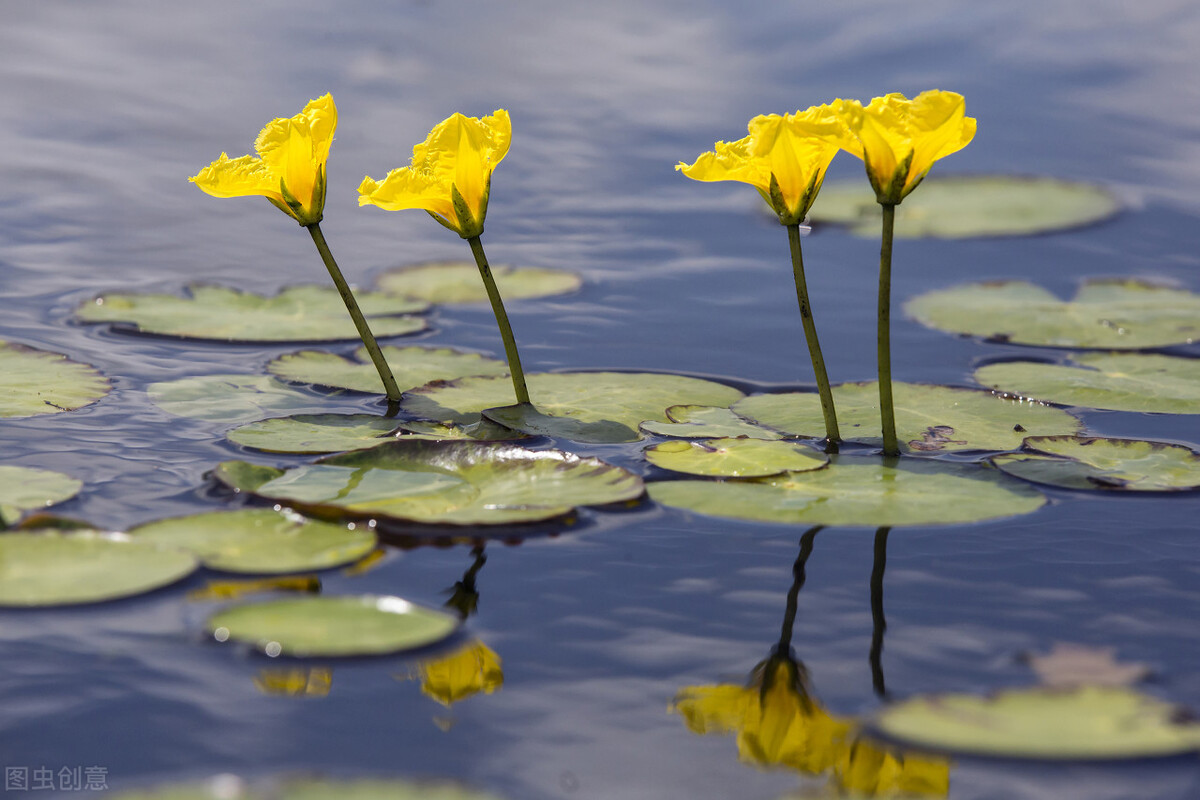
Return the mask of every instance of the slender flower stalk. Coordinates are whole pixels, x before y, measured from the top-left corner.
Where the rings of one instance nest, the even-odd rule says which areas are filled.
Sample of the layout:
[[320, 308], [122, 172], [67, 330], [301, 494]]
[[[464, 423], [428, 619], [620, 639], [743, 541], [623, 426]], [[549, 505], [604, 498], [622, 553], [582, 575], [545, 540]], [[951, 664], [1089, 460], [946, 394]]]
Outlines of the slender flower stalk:
[[829, 446], [835, 449], [840, 438], [833, 398], [819, 344], [806, 288], [799, 237], [799, 226], [817, 196], [829, 164], [840, 148], [846, 147], [847, 130], [835, 106], [825, 105], [786, 115], [761, 115], [749, 121], [747, 137], [734, 142], [716, 142], [713, 151], [704, 153], [691, 165], [681, 163], [676, 166], [686, 177], [702, 181], [733, 180], [753, 185], [788, 230], [794, 275], [802, 322], [818, 388]]
[[325, 264], [378, 371], [389, 402], [394, 404], [400, 400], [400, 393], [393, 375], [350, 289], [338, 267], [319, 228], [326, 194], [326, 164], [337, 123], [337, 109], [330, 94], [309, 102], [301, 113], [291, 118], [275, 118], [263, 128], [254, 144], [258, 156], [247, 155], [232, 160], [225, 153], [189, 180], [208, 194], [219, 197], [262, 196], [309, 231]]
[[881, 424], [884, 456], [900, 455], [895, 426], [891, 379], [890, 332], [890, 291], [895, 207], [924, 180], [934, 162], [963, 148], [972, 141], [976, 131], [976, 119], [965, 116], [965, 102], [962, 95], [931, 89], [910, 100], [897, 93], [875, 98], [865, 107], [853, 100], [837, 100], [833, 107], [851, 134], [842, 148], [863, 160], [868, 178], [882, 208], [882, 222], [877, 339]]
[[817, 334], [809, 300], [804, 271], [799, 223], [787, 225], [798, 303], [805, 336], [814, 370], [828, 441], [834, 449], [840, 438], [834, 402]]
[[507, 111], [499, 109], [490, 116], [471, 118], [456, 113], [433, 128], [424, 142], [414, 147], [410, 166], [391, 170], [381, 182], [366, 176], [359, 187], [359, 205], [376, 205], [386, 210], [423, 209], [442, 225], [468, 241], [483, 280], [501, 334], [518, 404], [530, 402], [517, 348], [510, 324], [480, 241], [488, 205], [493, 170], [507, 154], [511, 138], [511, 123]]

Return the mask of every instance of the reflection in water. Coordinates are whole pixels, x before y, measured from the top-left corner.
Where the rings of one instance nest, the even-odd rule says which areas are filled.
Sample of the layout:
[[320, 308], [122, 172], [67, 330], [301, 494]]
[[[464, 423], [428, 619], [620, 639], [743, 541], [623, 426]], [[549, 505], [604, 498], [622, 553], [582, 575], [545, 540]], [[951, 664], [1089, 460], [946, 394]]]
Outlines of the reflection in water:
[[295, 697], [323, 697], [329, 694], [332, 681], [332, 669], [324, 667], [298, 668], [289, 669], [263, 669], [253, 678], [255, 686], [262, 694]]
[[[671, 705], [695, 734], [736, 733], [740, 759], [757, 766], [790, 768], [807, 775], [828, 775], [834, 790], [856, 792], [867, 797], [947, 797], [949, 792], [949, 761], [884, 749], [862, 736], [855, 718], [832, 716], [813, 696], [806, 667], [792, 653], [791, 638], [807, 562], [820, 526], [807, 531], [801, 539], [801, 551], [795, 563], [780, 640], [769, 657], [755, 667], [746, 686], [727, 684], [682, 688]], [[872, 607], [875, 623], [871, 661], [876, 690], [883, 694], [883, 676], [880, 661], [884, 625], [882, 607], [883, 549], [886, 545], [887, 528], [877, 531], [872, 587]]]

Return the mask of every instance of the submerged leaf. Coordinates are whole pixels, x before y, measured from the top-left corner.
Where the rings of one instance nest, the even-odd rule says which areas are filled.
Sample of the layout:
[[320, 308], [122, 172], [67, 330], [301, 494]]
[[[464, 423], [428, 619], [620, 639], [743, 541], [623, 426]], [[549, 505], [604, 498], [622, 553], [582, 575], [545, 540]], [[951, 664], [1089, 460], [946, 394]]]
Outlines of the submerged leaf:
[[748, 438], [768, 440], [776, 440], [783, 437], [780, 433], [748, 422], [728, 408], [696, 405], [678, 405], [666, 409], [666, 415], [670, 422], [646, 421], [639, 426], [643, 432], [659, 436], [689, 438]]
[[[507, 375], [507, 367], [504, 362], [474, 353], [461, 352], [450, 348], [434, 348], [415, 346], [402, 348], [387, 346], [382, 351], [401, 390], [409, 390], [434, 381], [446, 381], [469, 376], [490, 376]], [[356, 350], [354, 360], [323, 351], [305, 351], [284, 355], [270, 362], [267, 368], [270, 373], [284, 380], [363, 392], [384, 393], [381, 380], [364, 347]]]
[[1200, 339], [1200, 295], [1191, 292], [1155, 286], [1132, 280], [1098, 280], [1084, 283], [1074, 300], [1066, 302], [1034, 284], [1021, 281], [1005, 281], [971, 284], [930, 292], [906, 302], [905, 311], [925, 325], [949, 332], [984, 337], [996, 341], [1056, 347], [1117, 349], [1141, 349], [1189, 343]]
[[0, 418], [22, 417], [71, 411], [90, 404], [107, 395], [110, 390], [109, 381], [91, 366], [72, 361], [63, 355], [0, 340]]
[[[477, 265], [469, 262], [450, 261], [428, 263], [391, 270], [379, 276], [376, 284], [383, 290], [420, 298], [438, 304], [477, 303], [487, 302], [488, 298]], [[580, 288], [583, 279], [577, 274], [554, 269], [492, 265], [491, 271], [502, 297], [507, 300], [527, 299], [570, 293]]]
[[994, 456], [989, 460], [1001, 470], [1013, 476], [1039, 483], [1072, 489], [1134, 491], [1173, 491], [1200, 488], [1200, 455], [1185, 446], [1150, 441], [1088, 437], [1053, 436], [1026, 438], [1023, 452]]
[[643, 452], [648, 462], [665, 469], [697, 475], [732, 477], [763, 477], [791, 471], [804, 471], [822, 468], [828, 463], [828, 457], [803, 445], [786, 442], [744, 438], [714, 438], [687, 442], [671, 441], [649, 447]]
[[339, 452], [376, 446], [398, 427], [394, 419], [368, 414], [302, 414], [293, 416], [261, 420], [237, 427], [227, 433], [226, 438], [239, 445], [267, 452], [282, 453], [315, 454]]
[[269, 376], [238, 374], [218, 374], [192, 377], [150, 384], [147, 389], [150, 399], [162, 410], [173, 415], [217, 422], [237, 423], [258, 420], [283, 412], [307, 409], [320, 405], [320, 399], [290, 387]]
[[[359, 334], [338, 292], [332, 288], [316, 286], [298, 286], [286, 288], [272, 298], [227, 287], [197, 284], [189, 287], [187, 297], [163, 294], [117, 293], [103, 295], [79, 305], [75, 314], [81, 321], [128, 323], [141, 332], [199, 339], [254, 342], [355, 340]], [[424, 330], [427, 324], [423, 318], [409, 315], [427, 310], [427, 302], [392, 294], [360, 292], [355, 295], [376, 336], [404, 335]]]

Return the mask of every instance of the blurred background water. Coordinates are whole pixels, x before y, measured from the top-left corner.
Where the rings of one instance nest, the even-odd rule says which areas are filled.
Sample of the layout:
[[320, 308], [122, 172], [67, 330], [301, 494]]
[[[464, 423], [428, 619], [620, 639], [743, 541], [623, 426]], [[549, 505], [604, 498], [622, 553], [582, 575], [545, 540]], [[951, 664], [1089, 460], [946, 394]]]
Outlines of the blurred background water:
[[[1197, 290], [1200, 148], [1200, 7], [1186, 0], [1035, 0], [749, 4], [647, 0], [598, 3], [336, 2], [79, 3], [5, 3], [0, 54], [0, 338], [68, 354], [113, 378], [113, 395], [77, 413], [0, 423], [4, 463], [63, 470], [86, 484], [62, 512], [117, 530], [149, 519], [222, 506], [203, 478], [217, 461], [246, 455], [220, 438], [226, 426], [168, 416], [146, 399], [147, 383], [197, 374], [257, 371], [290, 346], [189, 344], [123, 334], [70, 321], [76, 304], [106, 290], [180, 291], [190, 281], [216, 282], [262, 292], [328, 280], [305, 234], [260, 199], [214, 201], [185, 180], [223, 151], [241, 156], [268, 118], [294, 115], [308, 99], [332, 91], [340, 112], [323, 227], [349, 279], [363, 286], [383, 267], [466, 256], [465, 244], [425, 216], [356, 208], [357, 182], [403, 164], [432, 125], [457, 110], [476, 117], [506, 107], [513, 117], [513, 149], [494, 177], [485, 241], [493, 262], [571, 268], [587, 279], [579, 294], [509, 305], [527, 369], [598, 368], [666, 370], [773, 386], [804, 384], [809, 374], [787, 263], [786, 238], [748, 186], [687, 182], [672, 165], [743, 134], [749, 117], [850, 97], [939, 88], [961, 92], [980, 126], [976, 141], [934, 171], [1029, 173], [1098, 182], [1118, 193], [1129, 210], [1102, 227], [1025, 239], [897, 243], [894, 298], [980, 279], [1029, 278], [1067, 296], [1084, 276], [1137, 276]], [[229, 771], [253, 775], [285, 771], [457, 777], [510, 798], [776, 798], [819, 781], [739, 764], [733, 738], [694, 736], [667, 705], [682, 686], [741, 681], [776, 641], [801, 531], [785, 526], [721, 521], [648, 505], [628, 513], [586, 513], [576, 527], [514, 545], [489, 544], [472, 630], [502, 657], [504, 688], [445, 708], [420, 693], [403, 658], [335, 664], [325, 698], [265, 696], [252, 680], [273, 662], [206, 643], [180, 588], [92, 609], [0, 614], [0, 762], [17, 767], [103, 765], [114, 788]], [[1063, 641], [1116, 646], [1120, 657], [1152, 665], [1159, 694], [1200, 707], [1196, 497], [1090, 497], [1052, 491], [1052, 505], [1030, 517], [984, 524], [893, 531], [888, 554], [884, 667], [891, 692], [987, 691], [1031, 680], [1018, 655]], [[839, 715], [876, 709], [869, 666], [871, 531], [839, 528], [817, 536], [793, 640], [822, 702]], [[877, 242], [823, 229], [805, 242], [810, 288], [833, 381], [871, 379]], [[1038, 767], [962, 762], [953, 768], [951, 798], [1195, 798], [1200, 792], [1196, 759], [1118, 767]], [[366, 576], [323, 575], [327, 592], [383, 591], [435, 606], [473, 561], [466, 546], [397, 550]], [[897, 379], [965, 385], [980, 359], [1033, 351], [954, 338], [897, 318], [892, 338]], [[1196, 417], [1086, 412], [1094, 432], [1200, 443]], [[488, 309], [439, 309], [421, 342], [500, 351]], [[599, 447], [589, 451], [635, 467], [638, 448]], [[371, 400], [314, 397], [314, 409], [371, 407]], [[830, 174], [859, 177], [862, 164], [841, 155]]]

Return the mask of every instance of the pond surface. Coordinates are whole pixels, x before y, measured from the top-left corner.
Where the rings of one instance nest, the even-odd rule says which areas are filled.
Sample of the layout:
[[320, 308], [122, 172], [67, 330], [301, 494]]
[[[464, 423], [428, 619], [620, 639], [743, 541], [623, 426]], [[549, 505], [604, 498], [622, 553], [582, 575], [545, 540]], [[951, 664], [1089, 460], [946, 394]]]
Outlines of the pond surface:
[[[302, 231], [259, 199], [214, 201], [185, 180], [223, 151], [241, 156], [267, 118], [293, 115], [308, 99], [332, 91], [340, 111], [323, 228], [350, 281], [364, 284], [385, 267], [466, 256], [465, 244], [423, 215], [356, 208], [358, 181], [403, 164], [432, 125], [457, 110], [476, 116], [506, 107], [513, 117], [513, 149], [495, 176], [485, 238], [493, 262], [573, 269], [587, 281], [574, 295], [508, 304], [527, 370], [586, 369], [658, 370], [723, 379], [750, 388], [812, 388], [783, 236], [748, 186], [688, 182], [672, 166], [743, 132], [748, 118], [843, 98], [940, 88], [963, 93], [980, 130], [971, 146], [934, 167], [937, 171], [1024, 173], [1098, 182], [1118, 193], [1128, 210], [1104, 226], [1031, 238], [897, 242], [894, 299], [973, 280], [1031, 279], [1066, 297], [1087, 276], [1133, 276], [1200, 290], [1200, 8], [1186, 0], [1100, 1], [775, 4], [618, 0], [601, 4], [444, 2], [73, 3], [8, 3], [0, 33], [0, 338], [70, 355], [113, 378], [112, 395], [76, 413], [0, 422], [5, 463], [63, 471], [85, 482], [81, 496], [55, 510], [117, 531], [156, 518], [231, 506], [204, 475], [229, 457], [287, 466], [304, 460], [251, 454], [223, 440], [229, 425], [172, 417], [148, 401], [147, 384], [199, 374], [254, 373], [294, 346], [218, 345], [146, 337], [71, 322], [73, 307], [101, 291], [178, 291], [189, 281], [215, 282], [261, 292], [328, 280]], [[646, 503], [625, 512], [593, 512], [519, 543], [489, 542], [468, 629], [501, 657], [504, 687], [445, 707], [421, 693], [411, 659], [285, 664], [208, 641], [199, 624], [208, 609], [185, 598], [216, 574], [140, 598], [82, 609], [0, 614], [0, 762], [15, 768], [101, 766], [114, 789], [225, 772], [455, 777], [508, 798], [778, 798], [823, 785], [823, 779], [740, 764], [733, 736], [695, 736], [668, 707], [683, 686], [742, 682], [777, 641], [803, 529], [703, 517]], [[888, 540], [882, 668], [888, 694], [984, 692], [1032, 681], [1021, 655], [1061, 641], [1117, 648], [1118, 658], [1152, 667], [1155, 693], [1200, 708], [1198, 495], [1116, 497], [1050, 490], [1051, 503], [1033, 516], [973, 525], [896, 529]], [[871, 664], [873, 529], [824, 529], [815, 539], [791, 641], [823, 705], [843, 716], [877, 709]], [[810, 289], [833, 382], [873, 378], [877, 241], [822, 228], [805, 241]], [[957, 762], [951, 770], [951, 798], [1193, 798], [1200, 795], [1196, 758], [1110, 767]], [[475, 561], [469, 544], [392, 550], [365, 575], [321, 574], [325, 593], [386, 592], [437, 607]], [[899, 380], [966, 385], [983, 360], [1047, 352], [951, 337], [895, 315], [893, 370]], [[431, 332], [402, 339], [500, 354], [491, 312], [472, 306], [436, 310]], [[1081, 411], [1090, 432], [1200, 444], [1197, 417]], [[324, 696], [290, 697], [260, 692], [254, 678], [279, 667], [331, 667]], [[643, 471], [640, 444], [571, 448]], [[312, 410], [379, 410], [372, 397], [312, 394]], [[862, 165], [841, 155], [830, 174], [856, 178]]]

